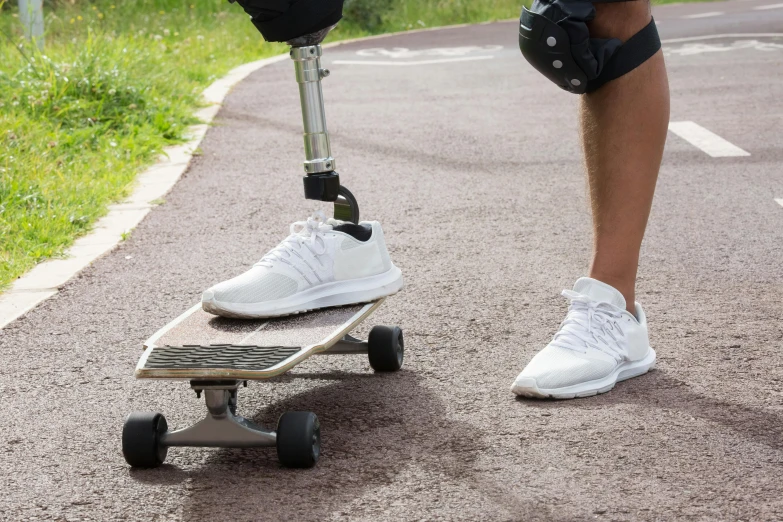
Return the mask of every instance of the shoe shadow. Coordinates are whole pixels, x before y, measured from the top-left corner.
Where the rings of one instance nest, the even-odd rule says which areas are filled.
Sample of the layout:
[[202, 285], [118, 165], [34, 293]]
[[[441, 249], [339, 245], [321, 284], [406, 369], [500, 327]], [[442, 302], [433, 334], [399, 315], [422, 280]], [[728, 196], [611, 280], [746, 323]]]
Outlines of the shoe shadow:
[[241, 332], [252, 332], [268, 321], [265, 319], [237, 319], [221, 317], [216, 316], [209, 319], [208, 322], [210, 329], [222, 332], [232, 333]]
[[783, 448], [783, 417], [769, 410], [754, 408], [717, 399], [693, 392], [687, 382], [676, 379], [661, 370], [654, 370], [644, 376], [620, 383], [611, 392], [596, 396], [571, 400], [559, 401], [528, 399], [517, 399], [541, 410], [565, 408], [598, 409], [617, 404], [632, 404], [647, 407], [678, 410], [697, 418], [721, 425], [747, 438], [776, 450]]

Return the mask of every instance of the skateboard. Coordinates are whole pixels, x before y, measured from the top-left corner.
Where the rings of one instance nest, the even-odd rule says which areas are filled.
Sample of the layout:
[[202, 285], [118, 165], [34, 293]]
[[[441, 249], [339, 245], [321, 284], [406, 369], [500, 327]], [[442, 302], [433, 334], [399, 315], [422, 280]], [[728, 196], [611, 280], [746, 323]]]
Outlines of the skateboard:
[[384, 298], [370, 303], [324, 309], [299, 315], [259, 320], [233, 319], [218, 317], [203, 311], [199, 303], [160, 330], [144, 343], [144, 352], [136, 366], [135, 377], [141, 379], [187, 380], [199, 399], [204, 394], [208, 412], [207, 417], [190, 427], [170, 432], [164, 416], [160, 413], [134, 412], [126, 418], [122, 434], [123, 455], [130, 467], [159, 467], [165, 460], [169, 447], [182, 446], [218, 447], [253, 447], [276, 446], [279, 461], [284, 467], [313, 467], [320, 456], [320, 423], [313, 412], [286, 412], [279, 419], [275, 430], [266, 429], [237, 414], [237, 393], [248, 381], [268, 379], [283, 374], [314, 354], [367, 354], [370, 365], [376, 372], [398, 371], [403, 364], [404, 342], [400, 327], [374, 326], [367, 340], [357, 339], [349, 334], [384, 302]]

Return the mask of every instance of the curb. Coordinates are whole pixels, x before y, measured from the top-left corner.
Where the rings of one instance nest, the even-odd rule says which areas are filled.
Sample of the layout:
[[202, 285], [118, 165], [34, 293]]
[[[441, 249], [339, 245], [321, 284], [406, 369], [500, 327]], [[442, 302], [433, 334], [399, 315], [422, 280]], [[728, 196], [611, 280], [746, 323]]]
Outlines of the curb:
[[[137, 226], [156, 204], [154, 202], [167, 194], [187, 169], [193, 156], [218, 112], [223, 101], [233, 87], [252, 73], [266, 66], [288, 59], [288, 53], [240, 65], [215, 81], [203, 91], [202, 96], [210, 105], [193, 113], [204, 123], [189, 127], [188, 142], [165, 148], [159, 161], [136, 177], [136, 187], [130, 197], [120, 203], [110, 205], [108, 214], [97, 221], [90, 233], [75, 240], [73, 244], [64, 254], [63, 258], [48, 260], [37, 265], [13, 283], [7, 292], [0, 294], [0, 330], [33, 309], [39, 304], [57, 294], [62, 286], [94, 261], [113, 250], [122, 240], [123, 235]], [[483, 22], [479, 24], [460, 24], [368, 36], [327, 43], [323, 48], [330, 48], [352, 43], [383, 38], [396, 35], [457, 28], [472, 25], [482, 25], [495, 22]]]
[[96, 222], [90, 233], [75, 240], [62, 259], [52, 259], [37, 265], [13, 283], [8, 291], [0, 295], [0, 330], [57, 293], [60, 288], [78, 273], [97, 259], [114, 249], [122, 240], [123, 235], [137, 226], [155, 205], [155, 201], [166, 195], [173, 187], [187, 169], [194, 152], [198, 147], [219, 110], [222, 102], [235, 85], [252, 73], [266, 66], [288, 58], [287, 53], [238, 66], [206, 88], [201, 95], [210, 105], [193, 113], [204, 123], [192, 126], [188, 130], [188, 141], [182, 144], [165, 148], [159, 161], [136, 177], [136, 186], [131, 196], [120, 203], [108, 206], [109, 212]]

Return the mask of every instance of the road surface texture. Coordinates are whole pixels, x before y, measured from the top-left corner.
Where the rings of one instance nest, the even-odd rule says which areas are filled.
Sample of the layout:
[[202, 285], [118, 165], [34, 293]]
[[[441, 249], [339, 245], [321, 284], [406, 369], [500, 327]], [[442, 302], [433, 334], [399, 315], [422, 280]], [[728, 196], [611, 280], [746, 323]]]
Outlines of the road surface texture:
[[0, 519], [7, 520], [601, 520], [780, 520], [783, 516], [783, 206], [783, 108], [783, 37], [741, 35], [783, 32], [783, 5], [773, 0], [734, 1], [659, 7], [655, 12], [663, 39], [733, 33], [728, 37], [665, 44], [672, 91], [672, 122], [691, 122], [670, 133], [641, 263], [638, 295], [648, 313], [658, 369], [598, 397], [561, 402], [517, 400], [508, 389], [514, 377], [555, 332], [568, 303], [558, 294], [588, 269], [590, 218], [577, 134], [577, 97], [560, 91], [532, 69], [518, 53], [514, 22], [399, 35], [329, 49], [324, 60], [333, 73], [324, 84], [334, 153], [344, 182], [359, 198], [365, 217], [382, 221], [394, 261], [404, 270], [407, 286], [373, 317], [371, 324], [400, 324], [406, 335], [406, 366], [399, 374], [374, 376], [363, 356], [314, 358], [274, 381], [252, 384], [240, 393], [240, 413], [272, 426], [285, 410], [314, 410], [323, 425], [323, 457], [315, 470], [281, 470], [273, 450], [171, 449], [166, 465], [156, 470], [129, 470], [120, 452], [123, 417], [132, 410], [163, 411], [172, 427], [183, 427], [204, 416], [205, 408], [185, 383], [134, 381], [133, 374], [143, 340], [196, 302], [204, 288], [243, 271], [286, 235], [289, 224], [326, 205], [303, 201], [299, 169], [303, 157], [298, 96], [291, 63], [285, 61], [256, 72], [232, 92], [186, 176], [120, 247], [82, 273], [53, 298], [1, 331]]

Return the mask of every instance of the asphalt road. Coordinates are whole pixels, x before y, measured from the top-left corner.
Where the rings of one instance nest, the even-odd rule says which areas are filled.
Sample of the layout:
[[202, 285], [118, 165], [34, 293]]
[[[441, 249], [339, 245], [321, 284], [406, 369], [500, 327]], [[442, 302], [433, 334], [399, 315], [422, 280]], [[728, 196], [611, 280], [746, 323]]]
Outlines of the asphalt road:
[[[403, 269], [408, 287], [374, 315], [375, 323], [399, 324], [406, 330], [407, 366], [396, 375], [372, 375], [363, 356], [315, 358], [276, 381], [252, 385], [240, 395], [240, 412], [269, 425], [286, 409], [313, 410], [323, 423], [324, 456], [315, 470], [282, 470], [269, 450], [173, 449], [164, 468], [131, 472], [120, 454], [120, 431], [129, 410], [162, 410], [175, 428], [197, 421], [205, 412], [185, 383], [135, 381], [132, 375], [144, 339], [196, 301], [203, 289], [245, 269], [285, 235], [290, 222], [304, 218], [318, 204], [302, 201], [299, 167], [302, 160], [298, 96], [290, 62], [261, 69], [232, 92], [187, 175], [119, 248], [83, 272], [56, 296], [0, 332], [0, 427], [0, 520], [22, 520], [781, 520], [783, 514], [783, 206], [774, 199], [783, 197], [783, 37], [730, 37], [665, 45], [672, 90], [672, 122], [693, 121], [750, 155], [715, 157], [670, 132], [641, 265], [638, 295], [648, 312], [652, 342], [659, 356], [657, 369], [602, 396], [566, 402], [522, 401], [509, 392], [510, 381], [555, 332], [567, 305], [559, 293], [587, 270], [590, 226], [576, 127], [576, 98], [555, 88], [525, 63], [517, 50], [514, 22], [379, 38], [330, 49], [325, 60], [334, 74], [324, 82], [333, 147], [344, 182], [359, 198], [365, 217], [382, 220], [394, 261]], [[665, 6], [655, 10], [663, 39], [727, 33], [783, 33], [783, 7], [759, 9], [780, 0], [737, 1]], [[339, 63], [455, 60], [398, 66]]]

